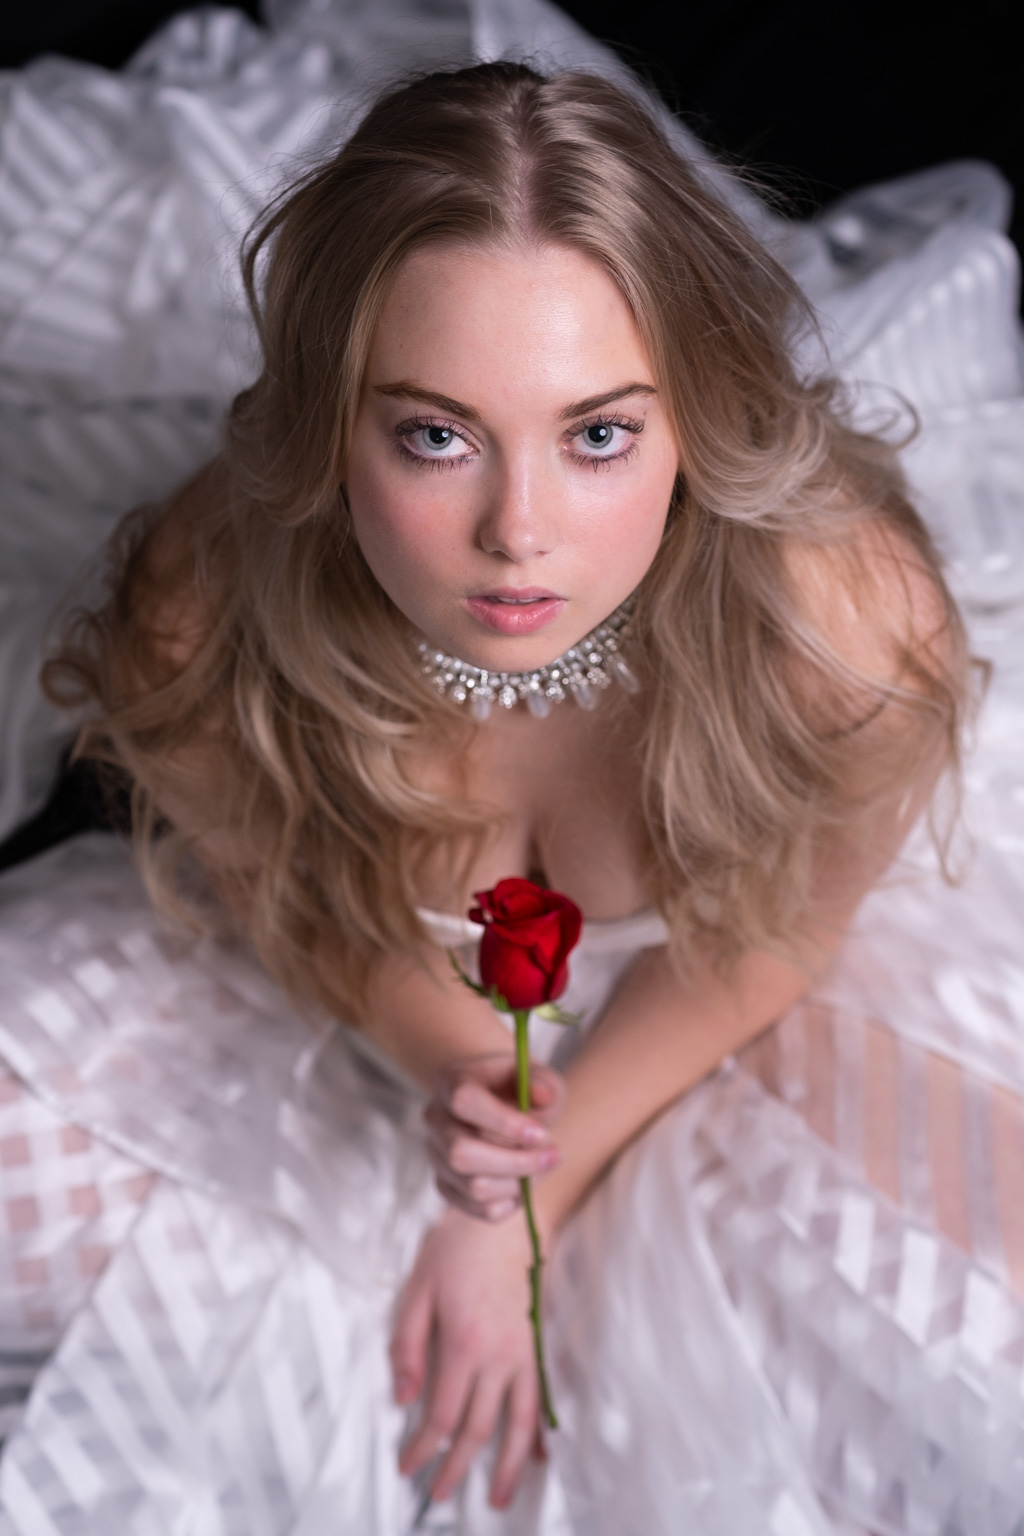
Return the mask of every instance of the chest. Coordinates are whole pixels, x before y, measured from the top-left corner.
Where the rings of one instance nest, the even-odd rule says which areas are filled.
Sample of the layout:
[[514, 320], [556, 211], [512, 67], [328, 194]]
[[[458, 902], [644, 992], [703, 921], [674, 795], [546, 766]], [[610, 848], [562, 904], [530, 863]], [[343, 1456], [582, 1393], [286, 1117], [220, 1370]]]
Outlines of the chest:
[[[433, 763], [433, 773], [451, 794], [460, 778], [462, 795], [487, 810], [487, 837], [472, 866], [469, 890], [488, 888], [507, 875], [542, 876], [546, 883], [572, 897], [589, 918], [606, 919], [628, 915], [645, 907], [650, 899], [647, 876], [649, 860], [641, 797], [642, 761], [642, 724], [626, 706], [613, 711], [605, 698], [596, 710], [587, 713], [568, 703], [540, 721], [519, 710], [494, 715], [478, 729], [458, 764]], [[435, 871], [432, 896], [447, 910], [459, 910], [465, 893], [439, 887]]]

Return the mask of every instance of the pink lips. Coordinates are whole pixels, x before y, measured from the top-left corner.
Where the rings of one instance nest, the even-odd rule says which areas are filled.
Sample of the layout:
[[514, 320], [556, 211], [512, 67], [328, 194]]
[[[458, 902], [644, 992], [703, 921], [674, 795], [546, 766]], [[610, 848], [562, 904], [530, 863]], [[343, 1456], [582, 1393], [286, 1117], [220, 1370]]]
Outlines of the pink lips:
[[466, 606], [475, 619], [494, 632], [506, 635], [527, 635], [537, 632], [555, 619], [565, 606], [565, 599], [540, 588], [497, 588], [467, 597]]

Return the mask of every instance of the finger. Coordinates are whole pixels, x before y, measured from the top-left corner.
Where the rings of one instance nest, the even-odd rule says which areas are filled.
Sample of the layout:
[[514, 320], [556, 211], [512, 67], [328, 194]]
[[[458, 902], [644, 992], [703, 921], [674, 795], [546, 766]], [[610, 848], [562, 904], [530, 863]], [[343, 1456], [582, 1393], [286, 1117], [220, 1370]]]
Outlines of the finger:
[[535, 1371], [531, 1369], [520, 1372], [513, 1383], [508, 1396], [508, 1406], [499, 1458], [493, 1474], [489, 1500], [495, 1508], [504, 1508], [512, 1501], [526, 1461], [538, 1433], [539, 1398]]
[[483, 1173], [517, 1178], [538, 1175], [557, 1165], [561, 1155], [550, 1145], [528, 1149], [486, 1139], [475, 1127], [471, 1128], [455, 1118], [442, 1106], [435, 1103], [424, 1114], [428, 1148], [433, 1159], [461, 1174]]
[[493, 1144], [461, 1129], [449, 1138], [441, 1137], [438, 1143], [431, 1138], [431, 1144], [445, 1164], [457, 1175], [515, 1179], [538, 1176], [553, 1169], [561, 1160], [561, 1153], [555, 1145], [531, 1149], [517, 1148]]
[[465, 1178], [454, 1178], [442, 1170], [438, 1175], [438, 1187], [447, 1202], [469, 1212], [472, 1217], [482, 1217], [486, 1221], [500, 1221], [522, 1205], [522, 1188], [517, 1180], [497, 1184], [494, 1192], [481, 1198], [480, 1193], [470, 1193]]
[[[508, 1100], [516, 1096], [518, 1083], [516, 1056], [511, 1053], [502, 1052], [470, 1057], [459, 1058], [442, 1067], [438, 1075], [438, 1087], [446, 1086], [449, 1091], [462, 1079], [471, 1079], [481, 1083], [499, 1097]], [[552, 1102], [564, 1096], [564, 1076], [546, 1063], [530, 1060], [531, 1100], [536, 1096], [536, 1102]]]
[[[446, 1107], [435, 1100], [424, 1110], [424, 1123], [427, 1128], [427, 1143], [432, 1155], [449, 1164], [451, 1160], [451, 1150], [459, 1140], [469, 1144], [482, 1140], [481, 1130], [455, 1118]], [[507, 1150], [520, 1150], [504, 1142], [488, 1141], [488, 1146], [500, 1146]]]
[[461, 1057], [442, 1065], [438, 1072], [434, 1091], [441, 1100], [448, 1102], [453, 1091], [461, 1082], [471, 1080], [481, 1084], [497, 1096], [506, 1099], [515, 1094], [517, 1075], [516, 1059], [514, 1054], [510, 1051], [471, 1057]]
[[[530, 1102], [534, 1118], [541, 1117], [544, 1124], [552, 1114], [558, 1115], [564, 1102], [566, 1089], [564, 1076], [548, 1064], [530, 1059]], [[515, 1063], [507, 1058], [498, 1058], [492, 1067], [493, 1058], [486, 1058], [486, 1065], [482, 1073], [471, 1064], [466, 1064], [466, 1076], [483, 1083], [497, 1097], [512, 1105], [518, 1111], [518, 1078]]]
[[390, 1350], [395, 1400], [400, 1406], [414, 1402], [421, 1393], [425, 1376], [431, 1326], [432, 1310], [429, 1293], [415, 1283], [415, 1276], [403, 1291], [390, 1344]]
[[515, 1212], [519, 1207], [521, 1200], [520, 1188], [516, 1181], [509, 1181], [507, 1193], [498, 1192], [493, 1198], [482, 1201], [471, 1196], [467, 1191], [465, 1181], [454, 1178], [440, 1171], [436, 1178], [437, 1188], [448, 1203], [477, 1219], [492, 1222], [502, 1221]]
[[441, 1447], [452, 1439], [463, 1419], [472, 1385], [471, 1354], [450, 1345], [438, 1362], [429, 1393], [425, 1412], [412, 1438], [400, 1454], [399, 1467], [403, 1475], [411, 1475], [431, 1461]]
[[483, 1132], [491, 1139], [509, 1146], [533, 1146], [546, 1144], [550, 1139], [549, 1131], [534, 1118], [521, 1112], [499, 1097], [484, 1084], [469, 1076], [461, 1075], [455, 1082], [441, 1086], [439, 1093], [441, 1100], [456, 1119]]
[[449, 1080], [453, 1083], [464, 1076], [472, 1077], [498, 1093], [503, 1093], [514, 1087], [516, 1080], [516, 1057], [511, 1045], [508, 1050], [461, 1057], [450, 1061], [440, 1069], [441, 1078]]
[[445, 1499], [460, 1484], [476, 1455], [491, 1437], [497, 1423], [502, 1401], [507, 1383], [499, 1373], [491, 1373], [478, 1379], [467, 1414], [445, 1459], [433, 1486], [432, 1495], [437, 1502]]
[[502, 1179], [486, 1177], [475, 1177], [468, 1179], [453, 1179], [453, 1183], [460, 1184], [469, 1202], [480, 1207], [487, 1207], [509, 1203], [519, 1205], [521, 1198], [521, 1185], [518, 1179]]

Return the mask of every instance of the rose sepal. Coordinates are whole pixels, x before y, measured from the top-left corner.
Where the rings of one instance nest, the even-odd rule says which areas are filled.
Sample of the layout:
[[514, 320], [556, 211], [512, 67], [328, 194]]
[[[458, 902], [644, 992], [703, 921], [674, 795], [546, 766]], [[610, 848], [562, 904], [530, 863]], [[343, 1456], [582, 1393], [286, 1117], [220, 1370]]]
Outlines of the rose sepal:
[[538, 1006], [532, 1010], [537, 1016], [551, 1022], [565, 1026], [576, 1026], [580, 1023], [583, 1014], [566, 1010], [556, 1003], [549, 1003]]
[[512, 1015], [516, 1012], [494, 986], [487, 988], [473, 980], [466, 972], [460, 963], [454, 951], [448, 949], [447, 954], [450, 962], [457, 976], [464, 984], [481, 997], [487, 1000], [496, 1011]]

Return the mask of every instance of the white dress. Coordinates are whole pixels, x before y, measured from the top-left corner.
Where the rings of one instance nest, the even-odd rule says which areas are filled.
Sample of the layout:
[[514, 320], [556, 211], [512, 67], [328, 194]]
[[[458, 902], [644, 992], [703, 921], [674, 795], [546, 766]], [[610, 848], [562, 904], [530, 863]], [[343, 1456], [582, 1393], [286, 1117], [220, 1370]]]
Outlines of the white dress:
[[[783, 225], [705, 162], [706, 170], [789, 262], [819, 307], [833, 363], [857, 389], [865, 420], [894, 386], [919, 409], [924, 429], [905, 461], [993, 680], [968, 762], [966, 878], [950, 889], [917, 833], [893, 878], [866, 899], [828, 979], [779, 1025], [675, 1105], [625, 1153], [568, 1227], [551, 1264], [549, 1343], [562, 1426], [509, 1512], [487, 1509], [485, 1464], [421, 1528], [467, 1536], [1021, 1536], [1024, 1512], [1024, 384], [1004, 186], [987, 166], [957, 164], [854, 196], [812, 226]], [[428, 1177], [416, 1093], [342, 1026], [324, 1036], [302, 1022], [244, 949], [209, 939], [191, 947], [159, 927], [121, 843], [93, 833], [0, 876], [0, 1520], [0, 1536], [406, 1536], [421, 1492], [396, 1470], [406, 1415], [391, 1404], [386, 1348], [395, 1294], [439, 1202]], [[39, 806], [70, 728], [40, 698], [34, 672], [52, 606], [127, 505], [169, 487], [211, 451], [222, 406], [254, 365], [234, 268], [238, 234], [275, 186], [337, 135], [386, 78], [416, 61], [516, 54], [614, 71], [608, 55], [541, 0], [271, 0], [269, 35], [227, 9], [179, 17], [121, 75], [49, 58], [0, 81], [0, 836]], [[621, 966], [664, 935], [656, 916], [585, 926], [567, 1001], [593, 1023]], [[438, 942], [469, 944], [462, 920], [436, 918]], [[537, 1053], [573, 1049], [571, 1036], [537, 1037]]]

